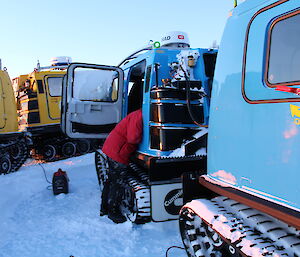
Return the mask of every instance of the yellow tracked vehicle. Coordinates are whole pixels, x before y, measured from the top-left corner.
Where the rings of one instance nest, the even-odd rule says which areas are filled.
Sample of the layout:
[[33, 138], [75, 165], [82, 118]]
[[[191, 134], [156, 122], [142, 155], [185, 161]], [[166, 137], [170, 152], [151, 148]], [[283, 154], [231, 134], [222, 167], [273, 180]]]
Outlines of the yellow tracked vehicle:
[[18, 130], [18, 126], [17, 107], [14, 95], [12, 84], [9, 76], [5, 67], [2, 71], [1, 63], [0, 59], [0, 174], [5, 174], [16, 171], [20, 168], [27, 158], [28, 156], [28, 146], [26, 137], [26, 133], [20, 132]]
[[31, 152], [34, 158], [50, 161], [73, 156], [77, 154], [83, 154], [89, 152], [94, 146], [93, 142], [86, 140], [76, 140], [66, 137], [62, 132], [60, 128], [60, 105], [63, 80], [68, 65], [72, 60], [68, 57], [57, 57], [51, 59], [51, 66], [41, 67], [39, 63], [32, 73], [20, 76], [13, 79], [13, 86], [18, 105], [19, 123], [19, 130], [31, 132], [33, 142]]

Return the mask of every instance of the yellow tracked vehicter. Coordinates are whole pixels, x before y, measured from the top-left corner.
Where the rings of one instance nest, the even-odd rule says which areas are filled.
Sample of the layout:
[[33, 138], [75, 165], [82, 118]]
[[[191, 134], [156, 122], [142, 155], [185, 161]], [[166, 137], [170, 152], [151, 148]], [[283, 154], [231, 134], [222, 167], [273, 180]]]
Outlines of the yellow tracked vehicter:
[[0, 174], [7, 174], [11, 172], [17, 171], [22, 165], [28, 157], [28, 148], [27, 143], [26, 134], [18, 131], [18, 126], [17, 107], [14, 95], [12, 84], [9, 76], [5, 67], [2, 71], [1, 63], [0, 59]]
[[71, 139], [65, 136], [60, 129], [60, 106], [63, 81], [67, 66], [71, 62], [71, 58], [67, 57], [56, 57], [51, 59], [51, 66], [41, 67], [39, 63], [32, 73], [20, 76], [13, 79], [13, 85], [18, 105], [19, 123], [19, 130], [30, 132], [33, 142], [31, 152], [34, 158], [50, 161], [73, 156], [77, 154], [83, 154], [88, 152], [96, 145], [90, 140]]

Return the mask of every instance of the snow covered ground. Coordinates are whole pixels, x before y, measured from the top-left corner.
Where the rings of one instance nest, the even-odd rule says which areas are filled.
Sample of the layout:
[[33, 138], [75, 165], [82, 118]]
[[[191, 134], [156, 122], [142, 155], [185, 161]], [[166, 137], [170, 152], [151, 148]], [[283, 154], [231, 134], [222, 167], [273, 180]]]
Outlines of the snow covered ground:
[[[166, 256], [166, 251], [169, 247], [174, 245], [182, 247], [178, 225], [178, 221], [173, 221], [161, 223], [150, 223], [142, 225], [134, 225], [129, 222], [121, 224], [115, 224], [106, 217], [99, 217], [100, 192], [96, 176], [94, 164], [94, 153], [52, 163], [42, 164], [46, 171], [47, 179], [51, 181], [53, 172], [60, 168], [67, 171], [70, 181], [69, 194], [61, 194], [55, 197], [52, 193], [52, 189], [46, 181], [42, 168], [35, 160], [28, 160], [18, 172], [0, 176], [0, 257], [68, 257], [72, 256], [77, 257], [120, 257], [124, 256], [141, 257]], [[184, 250], [174, 248], [169, 251], [168, 257], [186, 257]]]

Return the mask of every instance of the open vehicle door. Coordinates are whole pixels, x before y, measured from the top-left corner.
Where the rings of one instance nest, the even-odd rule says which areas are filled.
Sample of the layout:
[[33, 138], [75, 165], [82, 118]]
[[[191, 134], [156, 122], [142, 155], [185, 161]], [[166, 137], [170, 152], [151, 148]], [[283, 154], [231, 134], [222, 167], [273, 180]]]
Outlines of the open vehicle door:
[[63, 101], [65, 94], [66, 96], [67, 84], [67, 75], [65, 74], [62, 81], [62, 91], [60, 105], [59, 103], [61, 115], [60, 118], [61, 116], [61, 124], [60, 122], [61, 128], [64, 132], [65, 133], [65, 123], [66, 117], [65, 119], [66, 113], [65, 111], [64, 113], [65, 106], [66, 105], [64, 105], [66, 101], [64, 103], [64, 99]]
[[62, 103], [61, 110], [62, 116], [62, 131], [72, 138], [105, 138], [108, 134], [121, 119], [122, 111], [122, 95], [124, 74], [122, 69], [112, 66], [107, 66], [79, 63], [72, 63], [68, 68], [66, 77], [63, 84]]

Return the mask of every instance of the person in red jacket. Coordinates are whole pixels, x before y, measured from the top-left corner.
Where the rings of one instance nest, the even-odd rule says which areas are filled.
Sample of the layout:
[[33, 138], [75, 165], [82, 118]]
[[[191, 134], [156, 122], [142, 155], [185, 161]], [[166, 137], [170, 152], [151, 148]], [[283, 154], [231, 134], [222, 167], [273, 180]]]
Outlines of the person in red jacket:
[[105, 183], [102, 192], [102, 196], [100, 216], [106, 215], [116, 223], [121, 223], [126, 221], [126, 217], [123, 216], [119, 208], [119, 201], [122, 196], [121, 194], [122, 188], [122, 182], [126, 175], [129, 162], [131, 156], [136, 150], [142, 138], [142, 129], [143, 125], [142, 118], [142, 110], [140, 109], [129, 114], [117, 124], [108, 136], [104, 143], [102, 150], [107, 156], [108, 164], [109, 167], [108, 178]]

